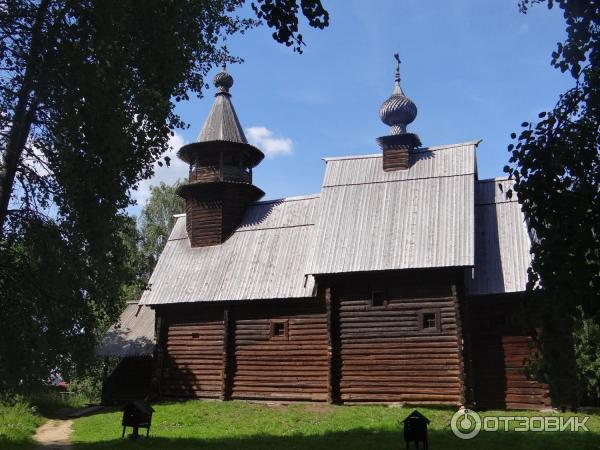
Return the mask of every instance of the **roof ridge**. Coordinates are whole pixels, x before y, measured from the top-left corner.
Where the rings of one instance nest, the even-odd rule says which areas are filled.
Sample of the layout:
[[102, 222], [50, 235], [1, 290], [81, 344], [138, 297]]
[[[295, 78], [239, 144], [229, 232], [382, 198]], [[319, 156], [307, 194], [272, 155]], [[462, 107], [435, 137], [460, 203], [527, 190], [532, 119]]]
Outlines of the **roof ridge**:
[[380, 184], [401, 182], [420, 181], [418, 180], [437, 179], [457, 177], [472, 176], [476, 173], [474, 172], [467, 172], [461, 173], [447, 175], [431, 176], [425, 176], [412, 178], [398, 179], [380, 180], [363, 182], [347, 183], [333, 184], [323, 185], [322, 188], [342, 187], [349, 186]]
[[484, 179], [476, 180], [477, 183], [489, 183], [497, 181], [511, 181], [511, 179], [507, 176], [501, 176], [497, 177], [489, 178]]
[[[481, 139], [452, 144], [435, 146], [423, 147], [411, 150], [411, 153], [421, 153], [429, 151], [437, 151], [449, 149], [462, 146], [473, 145], [477, 146], [482, 140]], [[375, 158], [382, 158], [382, 153], [371, 153], [373, 154], [353, 155], [333, 157], [323, 157], [322, 160], [327, 161], [360, 159]]]
[[319, 192], [314, 194], [310, 194], [298, 196], [293, 196], [280, 198], [276, 199], [266, 200], [254, 202], [249, 204], [249, 206], [259, 205], [262, 204], [277, 203], [297, 201], [320, 198]]

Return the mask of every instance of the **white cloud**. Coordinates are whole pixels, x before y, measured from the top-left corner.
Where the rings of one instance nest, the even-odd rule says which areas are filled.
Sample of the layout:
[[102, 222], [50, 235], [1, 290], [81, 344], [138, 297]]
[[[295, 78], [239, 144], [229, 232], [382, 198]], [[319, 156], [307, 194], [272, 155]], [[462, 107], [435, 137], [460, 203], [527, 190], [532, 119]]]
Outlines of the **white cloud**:
[[[133, 197], [137, 200], [138, 204], [143, 206], [150, 196], [150, 187], [158, 185], [162, 182], [169, 184], [174, 184], [178, 179], [187, 178], [188, 170], [188, 165], [177, 157], [176, 153], [185, 143], [183, 137], [177, 133], [169, 139], [169, 145], [170, 149], [161, 157], [159, 161], [163, 162], [163, 167], [159, 166], [158, 161], [154, 165], [154, 174], [151, 178], [140, 182], [137, 191], [133, 191]], [[163, 161], [166, 156], [170, 157], [170, 165], [168, 166]]]
[[288, 155], [292, 153], [293, 147], [293, 143], [290, 138], [280, 137], [275, 137], [272, 131], [263, 126], [253, 126], [245, 129], [245, 133], [250, 144], [255, 146], [264, 152], [267, 158], [270, 158], [282, 155]]

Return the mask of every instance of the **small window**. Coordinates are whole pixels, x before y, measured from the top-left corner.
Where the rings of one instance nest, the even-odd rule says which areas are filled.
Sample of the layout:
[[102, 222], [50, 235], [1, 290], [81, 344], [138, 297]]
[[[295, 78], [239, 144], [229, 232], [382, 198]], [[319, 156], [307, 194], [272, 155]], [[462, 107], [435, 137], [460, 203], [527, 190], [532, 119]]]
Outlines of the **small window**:
[[277, 321], [271, 321], [270, 326], [270, 337], [280, 339], [288, 339], [288, 320], [279, 320]]
[[436, 328], [436, 314], [434, 313], [424, 313], [423, 316], [423, 326], [422, 324], [423, 329], [432, 329]]
[[419, 330], [426, 332], [437, 332], [441, 331], [440, 318], [440, 314], [439, 310], [425, 310], [419, 312], [418, 316], [419, 324]]
[[387, 297], [384, 291], [374, 291], [372, 292], [371, 305], [373, 307], [382, 307], [387, 305]]

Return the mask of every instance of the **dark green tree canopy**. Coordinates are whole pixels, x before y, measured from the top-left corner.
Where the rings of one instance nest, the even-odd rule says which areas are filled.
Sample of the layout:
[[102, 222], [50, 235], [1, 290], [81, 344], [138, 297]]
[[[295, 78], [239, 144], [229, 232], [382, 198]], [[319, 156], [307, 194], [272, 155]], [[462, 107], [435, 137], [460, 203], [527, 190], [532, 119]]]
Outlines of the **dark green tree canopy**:
[[[92, 345], [103, 325], [117, 316], [124, 296], [123, 287], [139, 281], [138, 267], [129, 260], [131, 226], [123, 210], [132, 203], [130, 194], [139, 181], [152, 175], [153, 166], [167, 149], [169, 135], [185, 125], [174, 111], [175, 105], [192, 95], [201, 96], [208, 71], [223, 60], [240, 61], [226, 52], [223, 43], [225, 38], [260, 24], [264, 17], [280, 41], [299, 50], [303, 43], [298, 26], [298, 1], [257, 0], [251, 4], [260, 16], [242, 17], [244, 0], [7, 0], [0, 3], [0, 319], [15, 325], [3, 333], [3, 343], [10, 342], [11, 348], [0, 346], [0, 385], [16, 380], [6, 372], [28, 373], [28, 381], [47, 375], [49, 370], [82, 361], [82, 355], [93, 355]], [[302, 0], [299, 5], [310, 26], [325, 27], [329, 17], [319, 1]]]
[[[565, 16], [567, 37], [552, 54], [552, 65], [561, 71], [570, 73], [574, 81], [574, 87], [562, 94], [553, 110], [540, 113], [538, 124], [524, 122], [522, 132], [511, 135], [516, 142], [510, 145], [510, 165], [504, 169], [516, 182], [514, 189], [521, 203], [533, 235], [532, 252], [533, 260], [529, 275], [529, 288], [532, 292], [543, 291], [543, 296], [531, 295], [529, 316], [534, 326], [541, 326], [543, 330], [541, 342], [544, 357], [543, 374], [555, 386], [557, 397], [565, 399], [565, 403], [573, 403], [569, 390], [573, 380], [572, 366], [565, 363], [564, 356], [573, 350], [572, 331], [577, 331], [583, 322], [600, 323], [600, 49], [600, 5], [599, 1], [557, 0], [524, 0], [519, 4], [523, 13], [534, 3], [547, 3], [549, 9], [557, 5]], [[586, 325], [586, 336], [599, 335], [588, 332], [595, 327]], [[578, 348], [584, 348], [580, 338], [575, 338]]]

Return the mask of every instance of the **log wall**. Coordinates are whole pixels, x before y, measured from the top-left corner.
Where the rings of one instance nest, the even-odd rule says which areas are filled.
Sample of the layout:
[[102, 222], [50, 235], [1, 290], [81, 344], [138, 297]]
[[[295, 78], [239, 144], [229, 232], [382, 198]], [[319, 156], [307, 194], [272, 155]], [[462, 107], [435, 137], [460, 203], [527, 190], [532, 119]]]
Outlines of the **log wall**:
[[[285, 300], [277, 303], [264, 304], [249, 302], [246, 306], [235, 308], [235, 370], [233, 380], [232, 398], [243, 399], [309, 400], [318, 401], [327, 400], [327, 363], [328, 359], [327, 346], [327, 323], [324, 305], [312, 298], [303, 304], [294, 303], [287, 305]], [[284, 327], [284, 336], [271, 336], [271, 327], [276, 323]]]
[[225, 241], [235, 230], [241, 222], [247, 206], [250, 202], [254, 201], [260, 196], [256, 189], [251, 185], [243, 183], [216, 183], [211, 185], [197, 186], [198, 192], [191, 192], [186, 195], [186, 228], [192, 247], [219, 245]]
[[[452, 272], [428, 272], [414, 276], [410, 274], [401, 275], [369, 275], [346, 277], [331, 277], [320, 281], [325, 294], [329, 288], [332, 301], [332, 327], [339, 328], [339, 345], [332, 344], [332, 364], [333, 390], [341, 402], [398, 402], [418, 404], [462, 404], [464, 400], [463, 370], [458, 302], [454, 281], [456, 274]], [[419, 329], [422, 312], [438, 312], [439, 330], [431, 331]], [[385, 292], [385, 305], [372, 306], [372, 292]], [[337, 360], [340, 364], [339, 371], [335, 366]]]
[[[160, 396], [181, 398], [190, 397], [232, 399], [327, 400], [328, 352], [327, 322], [324, 304], [315, 299], [307, 299], [303, 302], [291, 301], [264, 302], [258, 301], [205, 304], [200, 303], [187, 306], [174, 305], [157, 310], [157, 316], [165, 321], [163, 342], [164, 352], [160, 381]], [[271, 336], [274, 323], [283, 324], [285, 336]]]
[[165, 352], [160, 383], [160, 392], [162, 396], [182, 398], [188, 397], [215, 398], [221, 397], [222, 391], [224, 330], [223, 322], [223, 308], [218, 305], [198, 305], [198, 307], [171, 307], [166, 314], [165, 334], [164, 338]]
[[518, 298], [507, 296], [469, 298], [469, 333], [471, 352], [472, 381], [474, 402], [479, 408], [502, 409], [537, 409], [551, 407], [548, 386], [539, 382], [526, 375], [526, 366], [530, 355], [531, 337], [522, 331], [516, 319], [519, 309]]

